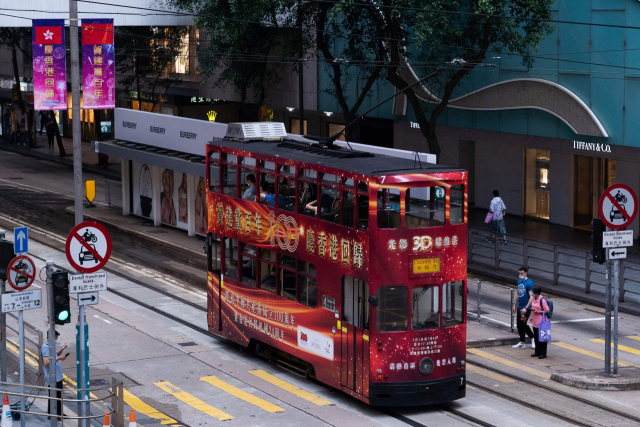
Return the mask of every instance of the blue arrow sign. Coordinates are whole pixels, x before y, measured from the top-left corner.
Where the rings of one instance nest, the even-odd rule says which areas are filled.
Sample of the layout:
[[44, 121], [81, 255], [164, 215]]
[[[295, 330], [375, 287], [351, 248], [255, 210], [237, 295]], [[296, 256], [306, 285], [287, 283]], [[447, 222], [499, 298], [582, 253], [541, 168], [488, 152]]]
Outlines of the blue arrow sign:
[[14, 228], [14, 253], [17, 254], [28, 253], [28, 227]]

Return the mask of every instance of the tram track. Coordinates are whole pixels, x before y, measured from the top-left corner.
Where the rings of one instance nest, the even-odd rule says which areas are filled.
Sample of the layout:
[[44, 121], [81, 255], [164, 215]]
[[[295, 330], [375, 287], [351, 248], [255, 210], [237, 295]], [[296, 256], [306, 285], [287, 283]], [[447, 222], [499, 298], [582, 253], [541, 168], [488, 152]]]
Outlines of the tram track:
[[[640, 417], [635, 416], [606, 406], [598, 403], [592, 400], [583, 398], [574, 394], [554, 388], [520, 376], [496, 368], [479, 362], [467, 360], [468, 364], [473, 365], [504, 376], [520, 382], [554, 394], [578, 403], [586, 405], [589, 409], [596, 408], [608, 414], [613, 414], [626, 420], [635, 422], [640, 424]], [[500, 396], [505, 399], [524, 405], [531, 407], [531, 402], [517, 398], [510, 394], [504, 393], [492, 388], [467, 379], [467, 384], [492, 394]], [[549, 414], [562, 419], [575, 425], [589, 426], [600, 425], [598, 424], [587, 424], [582, 421], [567, 416], [546, 406], [545, 413]]]

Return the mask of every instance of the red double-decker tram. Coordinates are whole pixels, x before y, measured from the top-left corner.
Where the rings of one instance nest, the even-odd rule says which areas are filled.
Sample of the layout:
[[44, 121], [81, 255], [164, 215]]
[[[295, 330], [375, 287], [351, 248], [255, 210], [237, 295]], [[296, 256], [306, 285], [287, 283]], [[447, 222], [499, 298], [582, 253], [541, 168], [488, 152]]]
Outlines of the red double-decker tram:
[[208, 279], [208, 320], [209, 330], [375, 406], [408, 406], [448, 402], [465, 396], [466, 315], [467, 173], [462, 170], [395, 157], [333, 147], [288, 138], [281, 123], [230, 124], [225, 138], [208, 143], [207, 152], [209, 274]]

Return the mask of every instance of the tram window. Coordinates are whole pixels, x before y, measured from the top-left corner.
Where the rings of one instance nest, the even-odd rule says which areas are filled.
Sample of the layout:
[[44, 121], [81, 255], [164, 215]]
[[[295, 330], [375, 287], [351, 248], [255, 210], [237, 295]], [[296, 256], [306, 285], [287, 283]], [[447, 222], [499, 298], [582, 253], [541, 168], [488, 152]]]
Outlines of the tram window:
[[464, 281], [448, 282], [443, 287], [443, 321], [445, 327], [450, 326], [459, 325], [463, 323], [464, 319], [464, 311], [466, 310], [464, 304]]
[[209, 166], [209, 191], [219, 193], [219, 158], [220, 152], [211, 152], [209, 158], [210, 159]]
[[442, 187], [425, 187], [423, 188], [411, 188], [406, 191], [406, 201], [405, 224], [407, 228], [416, 228], [441, 226], [445, 224], [445, 189]]
[[296, 191], [294, 178], [285, 177], [279, 177], [278, 180], [278, 208], [291, 212], [295, 212], [295, 189]]
[[225, 238], [224, 240], [225, 248], [224, 254], [225, 261], [224, 266], [225, 268], [224, 273], [225, 277], [236, 279], [238, 278], [238, 268], [237, 264], [238, 254], [238, 241], [233, 239]]
[[388, 287], [378, 287], [378, 298], [379, 302], [376, 311], [376, 318], [377, 330], [382, 332], [393, 331], [403, 331], [407, 330], [408, 324], [408, 291], [407, 287], [401, 286]]
[[276, 266], [265, 262], [260, 262], [260, 278], [261, 276], [260, 285], [260, 289], [270, 292], [275, 294], [276, 288]]
[[280, 290], [280, 295], [288, 299], [295, 301], [296, 295], [296, 273], [285, 269], [280, 269], [280, 281], [281, 285]]
[[335, 175], [331, 174], [323, 174], [322, 177], [322, 182], [328, 184], [336, 186], [336, 187], [339, 186], [339, 177]]
[[436, 329], [439, 328], [440, 320], [439, 311], [439, 288], [426, 285], [422, 287], [417, 287], [412, 290], [412, 330]]
[[455, 185], [450, 187], [450, 224], [454, 225], [464, 223], [464, 185]]
[[300, 261], [298, 264], [298, 271], [303, 274], [305, 275], [314, 276], [314, 277], [318, 274], [314, 265], [310, 263]]
[[280, 174], [292, 177], [295, 177], [296, 175], [295, 168], [294, 166], [282, 165], [280, 169]]
[[257, 267], [255, 246], [247, 244], [241, 244], [242, 248], [242, 282], [252, 287], [256, 287], [256, 280], [255, 282]]
[[342, 320], [359, 328], [365, 329], [369, 330], [369, 305], [368, 301], [369, 295], [369, 288], [367, 282], [347, 275], [344, 275], [342, 283]]
[[[322, 192], [320, 198], [320, 218], [331, 222], [340, 223], [340, 195], [338, 189], [322, 185]], [[317, 209], [317, 202], [316, 207]]]
[[272, 207], [275, 207], [275, 176], [271, 174], [260, 173], [260, 178], [261, 180], [259, 184], [260, 196], [260, 203], [265, 204]]
[[354, 193], [343, 191], [342, 194], [342, 203], [341, 224], [349, 227], [353, 227], [354, 219]]
[[317, 178], [317, 171], [309, 169], [303, 169], [302, 171], [301, 169], [300, 177], [307, 180], [316, 182]]
[[223, 153], [223, 161], [224, 163], [228, 163], [233, 165], [237, 165], [237, 157], [236, 155]]
[[351, 178], [345, 178], [343, 182], [343, 188], [348, 189], [353, 189], [354, 187], [354, 180]]
[[315, 278], [303, 276], [299, 276], [299, 284], [300, 288], [299, 295], [299, 302], [304, 305], [312, 308], [316, 306], [317, 302], [317, 282]]
[[223, 190], [223, 194], [233, 197], [237, 197], [237, 166], [223, 165], [222, 171], [223, 171], [222, 178]]
[[309, 205], [312, 202], [317, 200], [317, 186], [315, 183], [311, 183], [302, 181], [298, 181], [298, 190], [299, 204], [298, 213], [303, 214], [310, 216], [315, 216], [315, 204]]
[[357, 189], [358, 193], [363, 193], [357, 195], [357, 208], [356, 212], [357, 218], [357, 229], [365, 231], [368, 229], [369, 209], [368, 187], [366, 183], [359, 180]]
[[400, 189], [390, 188], [388, 189], [379, 189], [377, 196], [377, 224], [378, 228], [398, 228], [400, 225]]
[[256, 159], [248, 157], [243, 157], [241, 160], [241, 165], [246, 167], [253, 168], [255, 169], [256, 165]]
[[255, 171], [247, 169], [241, 168], [240, 171], [240, 186], [241, 184], [240, 193], [244, 200], [254, 201], [257, 193], [257, 185]]
[[296, 259], [292, 257], [284, 255], [280, 255], [280, 265], [286, 268], [288, 268], [294, 270], [296, 269]]
[[275, 252], [265, 249], [260, 249], [260, 258], [270, 261], [274, 263], [275, 263]]
[[273, 172], [275, 171], [275, 163], [266, 161], [260, 161], [260, 169], [263, 170]]

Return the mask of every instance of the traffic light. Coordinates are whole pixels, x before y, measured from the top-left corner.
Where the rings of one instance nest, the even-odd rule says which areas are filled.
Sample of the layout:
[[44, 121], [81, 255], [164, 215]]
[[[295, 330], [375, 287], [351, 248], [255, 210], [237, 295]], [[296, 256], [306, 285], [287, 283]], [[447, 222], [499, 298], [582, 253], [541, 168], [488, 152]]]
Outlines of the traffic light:
[[56, 325], [62, 325], [70, 322], [70, 305], [68, 272], [57, 271], [52, 274], [53, 284], [54, 317]]
[[593, 233], [591, 237], [593, 242], [593, 249], [592, 253], [593, 257], [593, 261], [599, 264], [604, 264], [606, 257], [605, 250], [603, 247], [603, 233], [607, 230], [604, 224], [600, 218], [594, 218], [592, 222]]
[[0, 240], [0, 280], [7, 280], [7, 274], [10, 262], [15, 256], [12, 242], [4, 241]]

